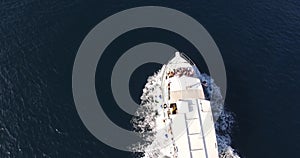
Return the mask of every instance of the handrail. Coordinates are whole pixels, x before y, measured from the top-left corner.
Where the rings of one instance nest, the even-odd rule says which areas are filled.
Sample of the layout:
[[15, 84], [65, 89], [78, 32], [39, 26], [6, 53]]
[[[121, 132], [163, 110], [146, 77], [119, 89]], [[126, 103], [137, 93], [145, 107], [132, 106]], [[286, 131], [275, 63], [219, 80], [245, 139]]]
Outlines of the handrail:
[[188, 61], [193, 67], [195, 65], [193, 61], [185, 54], [184, 53], [180, 53], [181, 57]]

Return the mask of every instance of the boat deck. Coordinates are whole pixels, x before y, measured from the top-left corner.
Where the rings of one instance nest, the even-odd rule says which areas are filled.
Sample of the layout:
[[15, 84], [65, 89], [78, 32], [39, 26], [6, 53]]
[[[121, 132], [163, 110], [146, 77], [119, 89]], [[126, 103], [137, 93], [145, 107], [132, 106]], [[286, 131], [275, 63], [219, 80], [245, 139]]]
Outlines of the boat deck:
[[157, 138], [152, 145], [152, 147], [155, 145], [159, 147], [162, 157], [181, 158], [218, 158], [218, 150], [213, 118], [211, 110], [210, 101], [205, 99], [205, 97], [200, 79], [196, 75], [195, 65], [191, 65], [191, 60], [188, 61], [178, 53], [176, 53], [175, 57], [171, 59], [164, 69], [164, 74], [162, 77], [162, 104], [158, 109], [159, 116], [156, 118]]

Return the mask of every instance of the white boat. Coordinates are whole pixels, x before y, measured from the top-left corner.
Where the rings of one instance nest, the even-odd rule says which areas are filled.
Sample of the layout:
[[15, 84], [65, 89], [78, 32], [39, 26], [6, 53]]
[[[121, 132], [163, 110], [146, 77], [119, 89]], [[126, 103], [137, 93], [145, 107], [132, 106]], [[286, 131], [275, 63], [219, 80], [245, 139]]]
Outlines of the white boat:
[[[162, 100], [162, 105], [157, 108], [157, 115], [155, 123], [155, 127], [157, 132], [156, 139], [148, 148], [145, 153], [145, 157], [178, 158], [218, 158], [218, 149], [214, 124], [209, 98], [205, 95], [204, 90], [207, 86], [206, 83], [202, 82], [199, 77], [200, 73], [198, 69], [192, 61], [187, 56], [182, 53], [176, 52], [174, 57], [165, 65], [163, 67], [162, 81], [161, 85], [162, 95], [160, 96]], [[160, 152], [156, 156], [148, 155], [152, 149], [156, 148]]]

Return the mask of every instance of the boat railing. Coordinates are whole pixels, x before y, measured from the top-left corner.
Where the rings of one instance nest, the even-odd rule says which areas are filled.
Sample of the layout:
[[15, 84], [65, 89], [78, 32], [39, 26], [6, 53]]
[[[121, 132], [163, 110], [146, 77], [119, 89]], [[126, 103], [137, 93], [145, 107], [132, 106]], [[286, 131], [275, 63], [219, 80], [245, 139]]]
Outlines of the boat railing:
[[193, 61], [186, 55], [184, 53], [180, 53], [181, 57], [185, 59], [187, 61], [192, 65], [195, 65]]

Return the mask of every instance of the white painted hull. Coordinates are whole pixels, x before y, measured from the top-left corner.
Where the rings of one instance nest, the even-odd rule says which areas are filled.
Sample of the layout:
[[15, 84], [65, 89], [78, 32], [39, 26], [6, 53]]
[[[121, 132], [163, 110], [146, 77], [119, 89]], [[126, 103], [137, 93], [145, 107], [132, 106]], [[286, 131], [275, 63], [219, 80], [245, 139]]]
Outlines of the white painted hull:
[[[163, 71], [161, 88], [162, 92], [162, 103], [164, 104], [157, 108], [158, 116], [156, 119], [157, 137], [155, 142], [159, 147], [161, 157], [182, 158], [218, 158], [218, 150], [213, 118], [210, 103], [205, 97], [202, 84], [199, 78], [199, 71], [192, 61], [182, 54], [176, 52], [175, 57], [170, 60], [168, 64], [164, 65]], [[154, 143], [151, 147], [155, 147]], [[145, 157], [147, 157], [146, 153]]]

